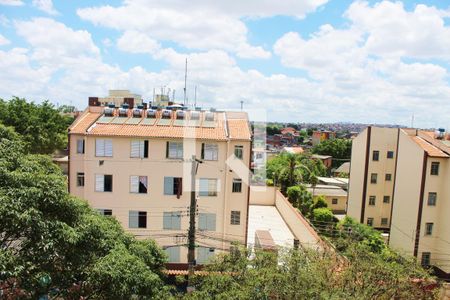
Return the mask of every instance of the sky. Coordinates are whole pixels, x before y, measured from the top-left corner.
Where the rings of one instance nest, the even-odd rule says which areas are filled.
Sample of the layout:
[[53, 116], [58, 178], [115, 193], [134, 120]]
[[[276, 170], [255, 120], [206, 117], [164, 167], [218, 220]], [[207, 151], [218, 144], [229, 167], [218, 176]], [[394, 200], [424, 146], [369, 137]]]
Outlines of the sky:
[[22, 97], [39, 103], [47, 99], [58, 105], [67, 104], [85, 109], [89, 96], [106, 96], [109, 89], [128, 89], [151, 101], [154, 91], [165, 87], [175, 91], [176, 101], [183, 101], [185, 60], [188, 59], [187, 96], [192, 104], [197, 86], [197, 103], [206, 108], [237, 109], [244, 100], [244, 110], [264, 110], [269, 121], [292, 122], [350, 122], [410, 125], [414, 115], [414, 127], [431, 128], [443, 127], [450, 130], [450, 0], [422, 1], [274, 0], [217, 1], [203, 0], [127, 0], [99, 1], [0, 0], [0, 98]]

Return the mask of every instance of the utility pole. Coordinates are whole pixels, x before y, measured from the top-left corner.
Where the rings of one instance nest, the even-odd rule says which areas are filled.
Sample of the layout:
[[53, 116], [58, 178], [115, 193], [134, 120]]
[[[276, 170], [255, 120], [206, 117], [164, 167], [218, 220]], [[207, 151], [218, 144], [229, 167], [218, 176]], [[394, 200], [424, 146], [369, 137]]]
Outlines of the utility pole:
[[190, 218], [189, 220], [188, 243], [188, 268], [189, 266], [188, 273], [188, 293], [192, 289], [190, 280], [194, 274], [195, 258], [195, 236], [196, 226], [195, 221], [197, 206], [197, 201], [195, 189], [196, 181], [196, 176], [198, 168], [198, 164], [203, 162], [196, 159], [196, 155], [192, 155], [191, 176], [191, 194], [189, 214]]
[[186, 97], [187, 89], [186, 91], [187, 85], [187, 66], [188, 62], [186, 57], [185, 64], [185, 70], [184, 87], [184, 101], [183, 103], [185, 107], [186, 105], [186, 99], [187, 101]]

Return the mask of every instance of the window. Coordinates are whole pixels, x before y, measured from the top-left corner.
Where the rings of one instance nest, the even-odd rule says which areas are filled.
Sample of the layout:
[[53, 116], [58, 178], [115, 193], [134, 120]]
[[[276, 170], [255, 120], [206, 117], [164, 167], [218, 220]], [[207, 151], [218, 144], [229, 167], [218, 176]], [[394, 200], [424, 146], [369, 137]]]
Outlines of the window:
[[388, 225], [388, 218], [381, 218], [381, 225], [384, 226]]
[[433, 227], [434, 224], [432, 223], [426, 223], [425, 226], [425, 235], [432, 235]]
[[216, 144], [208, 144], [202, 143], [201, 158], [205, 160], [216, 161], [218, 160], [218, 145]]
[[212, 255], [213, 257], [215, 253], [215, 249], [214, 248], [204, 247], [198, 247], [197, 250], [197, 263], [202, 264], [208, 262], [208, 261]]
[[436, 206], [437, 197], [437, 193], [435, 192], [429, 192], [428, 197], [428, 205], [431, 206]]
[[377, 182], [377, 173], [372, 173], [371, 176], [371, 182], [372, 184], [376, 184]]
[[217, 179], [201, 178], [200, 177], [199, 184], [199, 195], [202, 196], [217, 196]]
[[181, 142], [167, 142], [166, 154], [166, 158], [175, 159], [183, 159], [183, 143]]
[[439, 175], [439, 164], [441, 163], [437, 162], [432, 162], [431, 165], [431, 175]]
[[240, 225], [240, 216], [241, 212], [239, 211], [231, 211], [231, 225]]
[[131, 193], [135, 193], [146, 194], [147, 192], [147, 187], [148, 183], [147, 180], [147, 176], [130, 176], [130, 191]]
[[387, 181], [391, 181], [392, 175], [388, 173], [386, 174], [385, 175], [385, 180]]
[[394, 151], [387, 151], [387, 157], [388, 159], [392, 159], [394, 156]]
[[239, 159], [243, 159], [243, 146], [241, 145], [236, 145], [234, 149], [234, 153], [235, 157]]
[[422, 255], [421, 261], [421, 265], [425, 267], [428, 267], [430, 264], [431, 253], [429, 252], [423, 252]]
[[376, 200], [376, 196], [370, 196], [369, 199], [369, 205], [371, 205], [371, 206], [375, 205]]
[[199, 220], [198, 218], [199, 223], [198, 226], [199, 230], [203, 230], [214, 231], [216, 230], [216, 214], [210, 213], [199, 213]]
[[101, 215], [106, 216], [112, 216], [112, 210], [110, 209], [97, 209], [97, 210]]
[[177, 195], [177, 199], [178, 198], [182, 195], [182, 178], [178, 177], [164, 177], [164, 194], [167, 195]]
[[100, 192], [112, 192], [113, 179], [112, 175], [110, 175], [96, 174], [95, 191]]
[[163, 217], [163, 229], [172, 230], [180, 230], [181, 228], [181, 212], [179, 211], [175, 212], [164, 212]]
[[132, 140], [131, 143], [131, 150], [130, 157], [133, 158], [148, 158], [148, 154], [149, 144], [148, 140]]
[[338, 199], [337, 198], [333, 198], [332, 200], [332, 204], [335, 205], [339, 204], [338, 203]]
[[96, 139], [96, 156], [99, 157], [112, 157], [113, 155], [113, 151], [112, 140], [108, 139]]
[[376, 150], [374, 151], [373, 152], [372, 160], [375, 161], [379, 161], [379, 151]]
[[383, 203], [385, 203], [389, 204], [390, 202], [390, 196], [386, 195], [383, 197]]
[[369, 226], [373, 226], [373, 218], [367, 218], [367, 225]]
[[84, 187], [85, 183], [85, 180], [84, 173], [80, 172], [78, 173], [77, 174], [77, 186], [80, 187]]
[[129, 228], [147, 228], [147, 212], [143, 211], [129, 211]]
[[180, 262], [180, 246], [173, 246], [166, 248], [165, 251], [168, 257], [168, 262], [175, 263]]
[[241, 193], [242, 191], [242, 179], [234, 178], [232, 184], [232, 192], [235, 193]]
[[85, 140], [83, 139], [78, 139], [77, 142], [77, 153], [80, 154], [84, 154], [85, 152]]

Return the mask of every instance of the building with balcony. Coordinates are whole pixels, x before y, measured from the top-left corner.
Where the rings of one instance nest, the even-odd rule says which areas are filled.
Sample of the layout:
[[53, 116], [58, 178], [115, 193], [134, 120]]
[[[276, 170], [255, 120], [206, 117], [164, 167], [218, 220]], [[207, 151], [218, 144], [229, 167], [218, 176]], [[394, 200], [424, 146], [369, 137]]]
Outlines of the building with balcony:
[[196, 257], [198, 265], [204, 262], [214, 253], [228, 249], [234, 240], [246, 244], [249, 197], [249, 169], [251, 153], [251, 134], [247, 113], [237, 112], [182, 110], [156, 110], [133, 107], [130, 99], [120, 108], [113, 106], [105, 107], [90, 99], [90, 105], [69, 128], [69, 190], [71, 194], [87, 200], [91, 206], [104, 215], [113, 216], [121, 223], [125, 230], [140, 238], [152, 238], [165, 249], [171, 263], [187, 263], [187, 235], [189, 224], [189, 213], [193, 157], [201, 161], [196, 169], [195, 194], [197, 198], [196, 219]]

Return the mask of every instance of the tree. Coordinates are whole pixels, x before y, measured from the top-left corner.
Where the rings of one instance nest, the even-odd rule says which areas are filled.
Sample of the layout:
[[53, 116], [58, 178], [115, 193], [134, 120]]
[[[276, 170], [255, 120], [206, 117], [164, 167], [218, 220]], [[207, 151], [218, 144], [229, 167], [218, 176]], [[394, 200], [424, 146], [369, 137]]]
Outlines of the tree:
[[[413, 260], [404, 261], [393, 258], [387, 258], [381, 255], [370, 252], [366, 247], [355, 245], [351, 250], [351, 257], [346, 264], [334, 252], [326, 250], [322, 252], [305, 249], [300, 251], [282, 249], [277, 253], [256, 251], [254, 258], [250, 259], [248, 250], [241, 250], [240, 255], [232, 254], [219, 255], [215, 257], [212, 264], [206, 267], [207, 275], [196, 277], [196, 291], [184, 297], [188, 299], [412, 299], [433, 299], [435, 294], [424, 288], [425, 283], [433, 282], [431, 276]], [[422, 279], [423, 284], [416, 284], [415, 278]]]
[[324, 196], [320, 195], [321, 196], [314, 197], [314, 202], [313, 209], [320, 208], [327, 208], [328, 206], [327, 202], [326, 201]]
[[67, 145], [67, 128], [73, 121], [73, 117], [67, 115], [63, 115], [50, 103], [47, 100], [40, 104], [36, 104], [33, 102], [28, 102], [24, 99], [15, 97], [9, 101], [0, 100], [0, 123], [5, 125], [13, 127], [18, 134], [22, 135], [24, 141], [27, 145], [27, 151], [32, 153], [41, 154], [50, 154], [59, 149], [64, 149]]
[[[5, 296], [21, 295], [25, 298], [36, 298], [40, 295], [50, 294], [54, 297], [65, 298], [96, 295], [100, 298], [114, 298], [118, 293], [118, 289], [127, 289], [137, 295], [157, 296], [156, 291], [162, 284], [161, 275], [166, 254], [151, 241], [139, 242], [124, 232], [118, 221], [111, 217], [104, 217], [89, 207], [87, 203], [68, 194], [65, 179], [58, 168], [48, 156], [26, 154], [19, 137], [12, 129], [0, 125], [0, 216], [0, 281]], [[127, 280], [117, 287], [114, 280], [105, 280], [108, 268], [113, 268], [115, 273], [125, 276], [131, 270], [139, 271], [145, 280], [139, 282]], [[111, 259], [123, 256], [123, 263], [113, 264]]]
[[350, 160], [351, 156], [352, 139], [329, 139], [322, 142], [313, 147], [312, 152], [316, 154], [325, 155], [329, 155], [336, 159], [340, 160], [333, 160], [333, 167], [336, 167], [342, 163], [342, 160]]
[[311, 221], [319, 230], [322, 234], [329, 235], [330, 231], [332, 234], [334, 227], [335, 223], [335, 218], [332, 212], [329, 208], [323, 207], [320, 208], [315, 208], [314, 210], [313, 208]]

